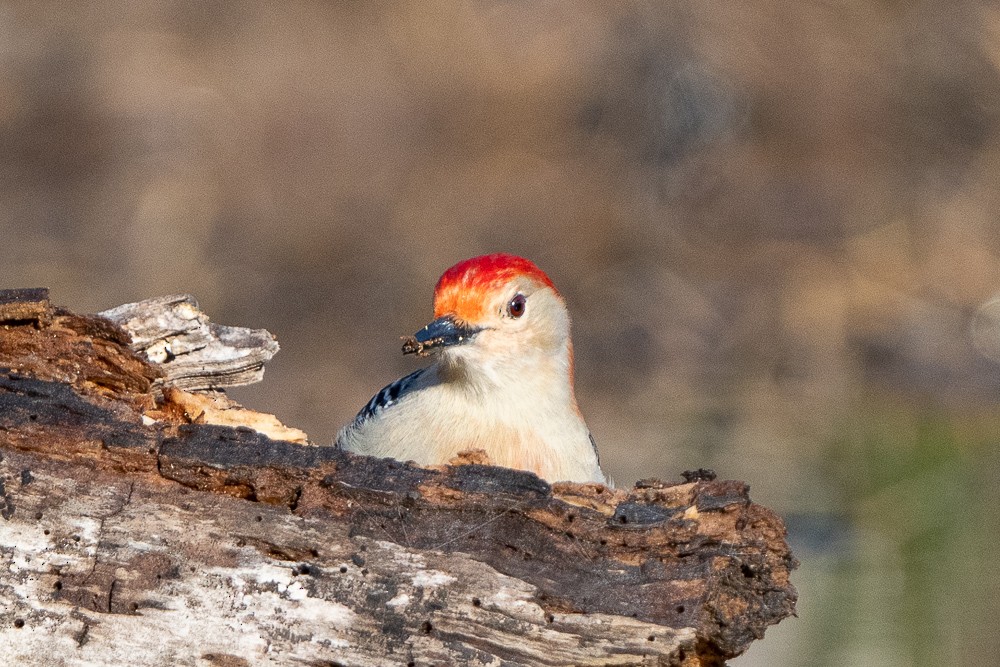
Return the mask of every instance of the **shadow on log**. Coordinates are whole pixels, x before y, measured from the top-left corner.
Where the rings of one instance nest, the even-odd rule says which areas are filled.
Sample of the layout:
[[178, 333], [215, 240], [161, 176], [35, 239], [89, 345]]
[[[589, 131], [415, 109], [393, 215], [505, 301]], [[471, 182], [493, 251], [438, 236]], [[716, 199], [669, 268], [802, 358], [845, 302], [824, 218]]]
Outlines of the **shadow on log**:
[[[715, 665], [741, 653], [771, 625], [794, 613], [795, 593], [788, 576], [794, 565], [780, 517], [750, 501], [745, 483], [704, 478], [676, 484], [645, 480], [628, 492], [593, 484], [547, 483], [528, 473], [478, 464], [425, 468], [267, 437], [269, 417], [241, 409], [222, 397], [170, 390], [171, 367], [150, 362], [124, 328], [104, 317], [80, 316], [50, 307], [45, 290], [0, 291], [0, 642], [16, 664], [251, 665], [259, 662], [360, 665], [605, 665]], [[207, 423], [203, 401], [222, 401], [229, 425]], [[193, 380], [189, 360], [180, 372], [188, 386], [220, 386]], [[114, 310], [148, 323], [139, 305]], [[268, 358], [277, 348], [269, 334], [249, 332], [268, 347]], [[145, 332], [161, 352], [174, 342]], [[246, 346], [234, 357], [247, 377]], [[150, 308], [193, 301], [160, 298]], [[238, 330], [226, 329], [228, 339], [244, 340]], [[224, 365], [210, 372], [234, 377]]]

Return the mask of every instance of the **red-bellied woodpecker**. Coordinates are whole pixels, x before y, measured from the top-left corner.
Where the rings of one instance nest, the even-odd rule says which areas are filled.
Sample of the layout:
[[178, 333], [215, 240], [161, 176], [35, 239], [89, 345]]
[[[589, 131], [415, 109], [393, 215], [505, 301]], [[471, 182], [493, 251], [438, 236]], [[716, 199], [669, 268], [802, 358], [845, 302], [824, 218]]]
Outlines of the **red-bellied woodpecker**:
[[434, 363], [382, 388], [338, 436], [337, 445], [354, 452], [429, 465], [446, 463], [463, 450], [485, 450], [492, 464], [531, 471], [548, 481], [605, 482], [593, 439], [576, 403], [573, 386], [573, 359], [569, 315], [564, 301], [547, 275], [529, 260], [506, 254], [491, 254], [463, 261], [448, 269], [438, 281], [434, 295], [434, 320], [404, 343], [403, 353], [434, 354]]

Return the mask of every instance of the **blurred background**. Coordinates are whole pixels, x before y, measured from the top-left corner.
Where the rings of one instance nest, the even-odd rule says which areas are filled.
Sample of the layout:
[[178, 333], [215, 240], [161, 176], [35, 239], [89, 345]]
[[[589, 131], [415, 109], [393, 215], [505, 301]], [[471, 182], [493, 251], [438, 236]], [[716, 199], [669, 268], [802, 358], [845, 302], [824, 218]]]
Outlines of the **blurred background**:
[[750, 484], [754, 498], [783, 514], [798, 558], [799, 616], [776, 627], [733, 665], [997, 665], [1000, 582], [993, 555], [1000, 538], [1000, 454], [997, 449], [1000, 399], [1000, 11], [994, 2], [803, 0], [629, 2], [577, 1], [266, 2], [193, 0], [71, 3], [0, 1], [0, 287], [47, 286], [58, 304], [87, 313], [155, 295], [190, 292], [219, 323], [268, 328], [283, 345], [261, 384], [232, 394], [327, 443], [377, 389], [420, 364], [400, 354], [400, 338], [427, 323], [438, 274], [460, 259], [497, 250], [524, 254], [546, 270], [567, 298], [574, 320], [578, 395], [607, 469], [622, 487], [646, 476], [677, 480], [682, 470], [706, 466]]

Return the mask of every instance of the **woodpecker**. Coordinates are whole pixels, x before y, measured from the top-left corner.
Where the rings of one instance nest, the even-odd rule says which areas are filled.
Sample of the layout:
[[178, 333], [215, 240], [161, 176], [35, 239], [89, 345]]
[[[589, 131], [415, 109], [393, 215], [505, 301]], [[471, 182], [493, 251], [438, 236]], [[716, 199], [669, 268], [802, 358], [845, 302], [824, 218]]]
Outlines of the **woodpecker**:
[[532, 471], [544, 480], [607, 483], [599, 464], [596, 445], [577, 404], [574, 393], [573, 351], [570, 336], [570, 319], [566, 304], [547, 275], [530, 260], [507, 254], [492, 254], [467, 259], [449, 268], [438, 280], [434, 294], [434, 321], [404, 341], [403, 353], [434, 357], [431, 364], [384, 387], [337, 436], [337, 445], [352, 452], [430, 465], [447, 463], [464, 450], [484, 450], [493, 465]]

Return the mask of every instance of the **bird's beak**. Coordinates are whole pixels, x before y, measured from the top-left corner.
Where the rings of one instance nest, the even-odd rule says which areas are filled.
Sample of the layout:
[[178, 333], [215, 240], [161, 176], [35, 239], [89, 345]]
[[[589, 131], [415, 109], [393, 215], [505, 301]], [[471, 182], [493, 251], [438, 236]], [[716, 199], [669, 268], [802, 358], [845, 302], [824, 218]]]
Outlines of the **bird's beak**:
[[404, 337], [404, 343], [402, 349], [403, 354], [417, 354], [423, 356], [429, 354], [431, 350], [465, 343], [475, 336], [481, 329], [457, 322], [452, 316], [444, 316], [434, 320], [414, 335], [409, 337]]

